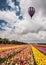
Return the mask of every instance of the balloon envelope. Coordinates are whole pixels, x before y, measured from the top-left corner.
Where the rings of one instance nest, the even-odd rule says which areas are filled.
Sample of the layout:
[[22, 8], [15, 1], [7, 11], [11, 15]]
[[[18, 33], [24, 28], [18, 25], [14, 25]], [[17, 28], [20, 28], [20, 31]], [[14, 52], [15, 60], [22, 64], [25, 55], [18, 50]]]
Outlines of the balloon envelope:
[[29, 7], [28, 12], [31, 17], [35, 14], [35, 8], [33, 7]]

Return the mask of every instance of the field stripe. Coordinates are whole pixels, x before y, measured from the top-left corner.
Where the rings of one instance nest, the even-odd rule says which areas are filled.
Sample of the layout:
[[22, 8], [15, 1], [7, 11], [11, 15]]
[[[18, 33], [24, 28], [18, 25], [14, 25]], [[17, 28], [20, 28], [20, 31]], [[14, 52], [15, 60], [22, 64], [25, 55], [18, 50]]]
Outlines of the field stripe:
[[31, 45], [34, 57], [35, 60], [37, 65], [46, 65], [46, 55], [45, 55], [42, 53], [32, 45]]
[[18, 48], [23, 46], [21, 45], [22, 46], [17, 45], [19, 46], [13, 46], [7, 47], [3, 47], [1, 48], [0, 46], [0, 51], [5, 50], [11, 49], [14, 48]]

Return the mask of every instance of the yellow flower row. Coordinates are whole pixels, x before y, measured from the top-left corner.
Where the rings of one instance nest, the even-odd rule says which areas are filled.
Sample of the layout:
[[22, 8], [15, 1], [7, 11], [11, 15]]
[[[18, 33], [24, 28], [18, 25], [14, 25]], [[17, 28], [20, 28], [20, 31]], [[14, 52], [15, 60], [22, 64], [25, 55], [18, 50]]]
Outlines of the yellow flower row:
[[37, 65], [46, 65], [46, 55], [45, 55], [42, 53], [32, 45], [31, 45], [34, 57], [35, 60]]

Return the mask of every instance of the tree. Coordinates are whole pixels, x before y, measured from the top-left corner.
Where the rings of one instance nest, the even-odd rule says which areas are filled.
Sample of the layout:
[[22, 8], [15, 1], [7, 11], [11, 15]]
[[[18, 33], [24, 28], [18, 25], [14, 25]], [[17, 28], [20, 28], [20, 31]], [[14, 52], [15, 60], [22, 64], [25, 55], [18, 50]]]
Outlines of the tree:
[[15, 44], [16, 41], [15, 40], [11, 40], [10, 42], [11, 44]]
[[3, 42], [2, 40], [4, 39], [0, 38], [0, 44], [4, 43]]
[[4, 44], [9, 44], [10, 43], [9, 39], [4, 38], [3, 41]]

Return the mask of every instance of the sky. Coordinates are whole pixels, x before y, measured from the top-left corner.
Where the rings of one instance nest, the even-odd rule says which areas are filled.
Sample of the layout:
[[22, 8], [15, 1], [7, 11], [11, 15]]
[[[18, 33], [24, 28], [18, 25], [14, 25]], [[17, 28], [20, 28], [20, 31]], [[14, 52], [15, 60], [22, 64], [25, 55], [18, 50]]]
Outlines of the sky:
[[[11, 40], [15, 40], [23, 42], [32, 43], [46, 43], [46, 0], [0, 0], [0, 37], [3, 38], [7, 38]], [[35, 9], [35, 13], [33, 17], [32, 16], [32, 20], [29, 14], [28, 13], [28, 8], [30, 7], [34, 7]]]

